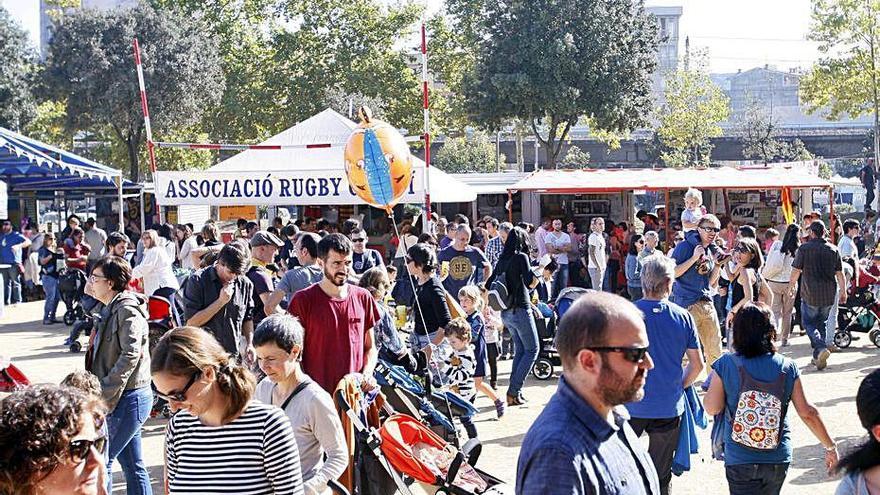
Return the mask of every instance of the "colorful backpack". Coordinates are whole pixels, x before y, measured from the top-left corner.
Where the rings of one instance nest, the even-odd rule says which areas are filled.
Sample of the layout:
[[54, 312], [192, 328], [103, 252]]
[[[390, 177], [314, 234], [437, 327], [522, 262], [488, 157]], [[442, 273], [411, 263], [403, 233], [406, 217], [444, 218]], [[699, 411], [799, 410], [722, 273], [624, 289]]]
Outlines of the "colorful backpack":
[[731, 420], [732, 429], [731, 436], [732, 441], [744, 447], [763, 451], [774, 450], [779, 446], [783, 421], [787, 410], [787, 404], [784, 400], [785, 386], [787, 376], [784, 372], [772, 382], [761, 382], [751, 377], [744, 367], [739, 357], [735, 356], [734, 360], [740, 375], [740, 388], [736, 409]]

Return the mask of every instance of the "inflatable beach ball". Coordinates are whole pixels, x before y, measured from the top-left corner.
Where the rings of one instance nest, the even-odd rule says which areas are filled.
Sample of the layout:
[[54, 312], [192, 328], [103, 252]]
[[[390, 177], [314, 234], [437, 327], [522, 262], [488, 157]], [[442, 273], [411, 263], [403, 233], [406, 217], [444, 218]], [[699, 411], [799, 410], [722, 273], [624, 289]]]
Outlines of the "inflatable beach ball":
[[354, 131], [347, 141], [344, 154], [346, 174], [352, 190], [368, 204], [388, 210], [397, 203], [409, 187], [412, 180], [412, 157], [405, 139], [393, 126], [378, 120], [373, 120], [369, 108], [363, 107], [358, 111], [362, 122]]

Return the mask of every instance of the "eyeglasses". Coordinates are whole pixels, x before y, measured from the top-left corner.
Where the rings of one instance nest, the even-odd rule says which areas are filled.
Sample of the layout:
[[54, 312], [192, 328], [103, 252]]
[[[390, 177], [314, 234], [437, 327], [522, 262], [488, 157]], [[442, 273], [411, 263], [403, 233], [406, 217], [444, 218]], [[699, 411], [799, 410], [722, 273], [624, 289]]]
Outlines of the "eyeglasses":
[[610, 352], [621, 353], [623, 358], [628, 361], [637, 364], [641, 363], [645, 358], [649, 351], [649, 347], [588, 347], [587, 349], [597, 352], [610, 353]]
[[703, 230], [707, 232], [719, 233], [721, 230], [720, 228], [710, 227], [699, 227]]
[[413, 261], [413, 258], [411, 256], [407, 255], [404, 258], [406, 263], [409, 263]]
[[92, 273], [92, 274], [89, 275], [89, 278], [93, 280], [102, 279], [107, 280], [108, 278], [103, 276]]
[[68, 447], [68, 452], [71, 460], [77, 463], [80, 463], [86, 460], [93, 446], [100, 454], [104, 455], [107, 444], [107, 439], [105, 435], [92, 440], [88, 440], [86, 439], [71, 441]]
[[363, 238], [353, 238], [351, 239], [353, 243], [360, 243], [365, 241], [365, 239]]
[[195, 382], [197, 378], [202, 374], [200, 373], [194, 373], [184, 387], [178, 392], [166, 394], [159, 392], [154, 383], [152, 386], [153, 391], [158, 397], [170, 402], [182, 402], [186, 400], [186, 395], [188, 391]]

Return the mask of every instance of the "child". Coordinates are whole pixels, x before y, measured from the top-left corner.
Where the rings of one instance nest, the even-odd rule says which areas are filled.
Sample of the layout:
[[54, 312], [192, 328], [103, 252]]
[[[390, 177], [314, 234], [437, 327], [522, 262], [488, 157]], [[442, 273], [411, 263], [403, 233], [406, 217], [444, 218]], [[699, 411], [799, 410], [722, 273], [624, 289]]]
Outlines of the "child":
[[[452, 352], [445, 360], [444, 374], [446, 383], [452, 386], [461, 397], [473, 403], [476, 396], [474, 374], [476, 366], [474, 352], [471, 343], [472, 330], [468, 322], [463, 318], [459, 317], [452, 320], [444, 329], [444, 335], [452, 348]], [[471, 416], [462, 416], [460, 420], [466, 431], [469, 439], [477, 437], [476, 427]]]
[[706, 214], [705, 210], [702, 206], [703, 199], [701, 191], [691, 188], [686, 191], [684, 198], [685, 208], [681, 215], [681, 220], [683, 231], [687, 232], [691, 230], [696, 229], [702, 216]]
[[376, 322], [374, 330], [379, 359], [383, 360], [393, 365], [401, 366], [411, 373], [415, 373], [418, 368], [416, 357], [409, 353], [398, 333], [394, 313], [385, 305], [385, 298], [390, 286], [386, 269], [382, 267], [373, 267], [362, 274], [358, 285], [368, 290], [376, 301], [380, 316], [379, 320]]
[[485, 322], [481, 313], [483, 299], [479, 287], [472, 285], [468, 285], [460, 289], [458, 294], [459, 302], [467, 315], [466, 319], [472, 329], [471, 340], [473, 345], [475, 358], [475, 366], [474, 379], [476, 388], [490, 399], [495, 405], [497, 417], [501, 419], [505, 410], [505, 403], [498, 398], [492, 389], [483, 379], [486, 375], [487, 347], [484, 335]]
[[[102, 391], [102, 387], [100, 381], [97, 376], [85, 370], [77, 370], [67, 375], [62, 381], [60, 385], [77, 389], [85, 393], [99, 398], [103, 398]], [[107, 440], [107, 444], [109, 444], [109, 436], [107, 422], [104, 421], [98, 434]], [[106, 456], [109, 451], [105, 446], [105, 450], [101, 453]]]
[[501, 321], [500, 312], [494, 311], [488, 304], [488, 291], [485, 287], [481, 287], [481, 294], [483, 302], [482, 307], [482, 315], [485, 323], [483, 333], [486, 344], [487, 352], [487, 359], [490, 371], [490, 386], [493, 390], [497, 390], [497, 363], [500, 353], [499, 334], [503, 329], [503, 322]]

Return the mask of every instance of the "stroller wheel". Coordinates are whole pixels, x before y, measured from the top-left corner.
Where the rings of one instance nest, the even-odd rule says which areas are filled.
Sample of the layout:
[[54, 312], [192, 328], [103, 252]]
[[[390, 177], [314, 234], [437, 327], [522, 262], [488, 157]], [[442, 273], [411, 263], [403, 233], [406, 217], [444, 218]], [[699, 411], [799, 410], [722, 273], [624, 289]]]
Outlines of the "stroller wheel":
[[880, 347], [880, 331], [874, 330], [870, 336], [871, 338], [872, 344], [873, 342], [875, 346]]
[[843, 331], [835, 333], [834, 338], [834, 344], [841, 348], [847, 348], [851, 345], [852, 341], [852, 335], [847, 331]]
[[63, 321], [66, 325], [70, 326], [74, 324], [76, 317], [76, 316], [75, 312], [71, 311], [66, 311], [63, 317]]
[[543, 357], [539, 357], [536, 361], [532, 369], [532, 373], [537, 379], [542, 380], [546, 380], [550, 379], [553, 375], [554, 369], [553, 365], [551, 361]]
[[82, 344], [78, 341], [73, 341], [69, 347], [69, 349], [71, 353], [77, 353], [81, 352], [82, 348]]

